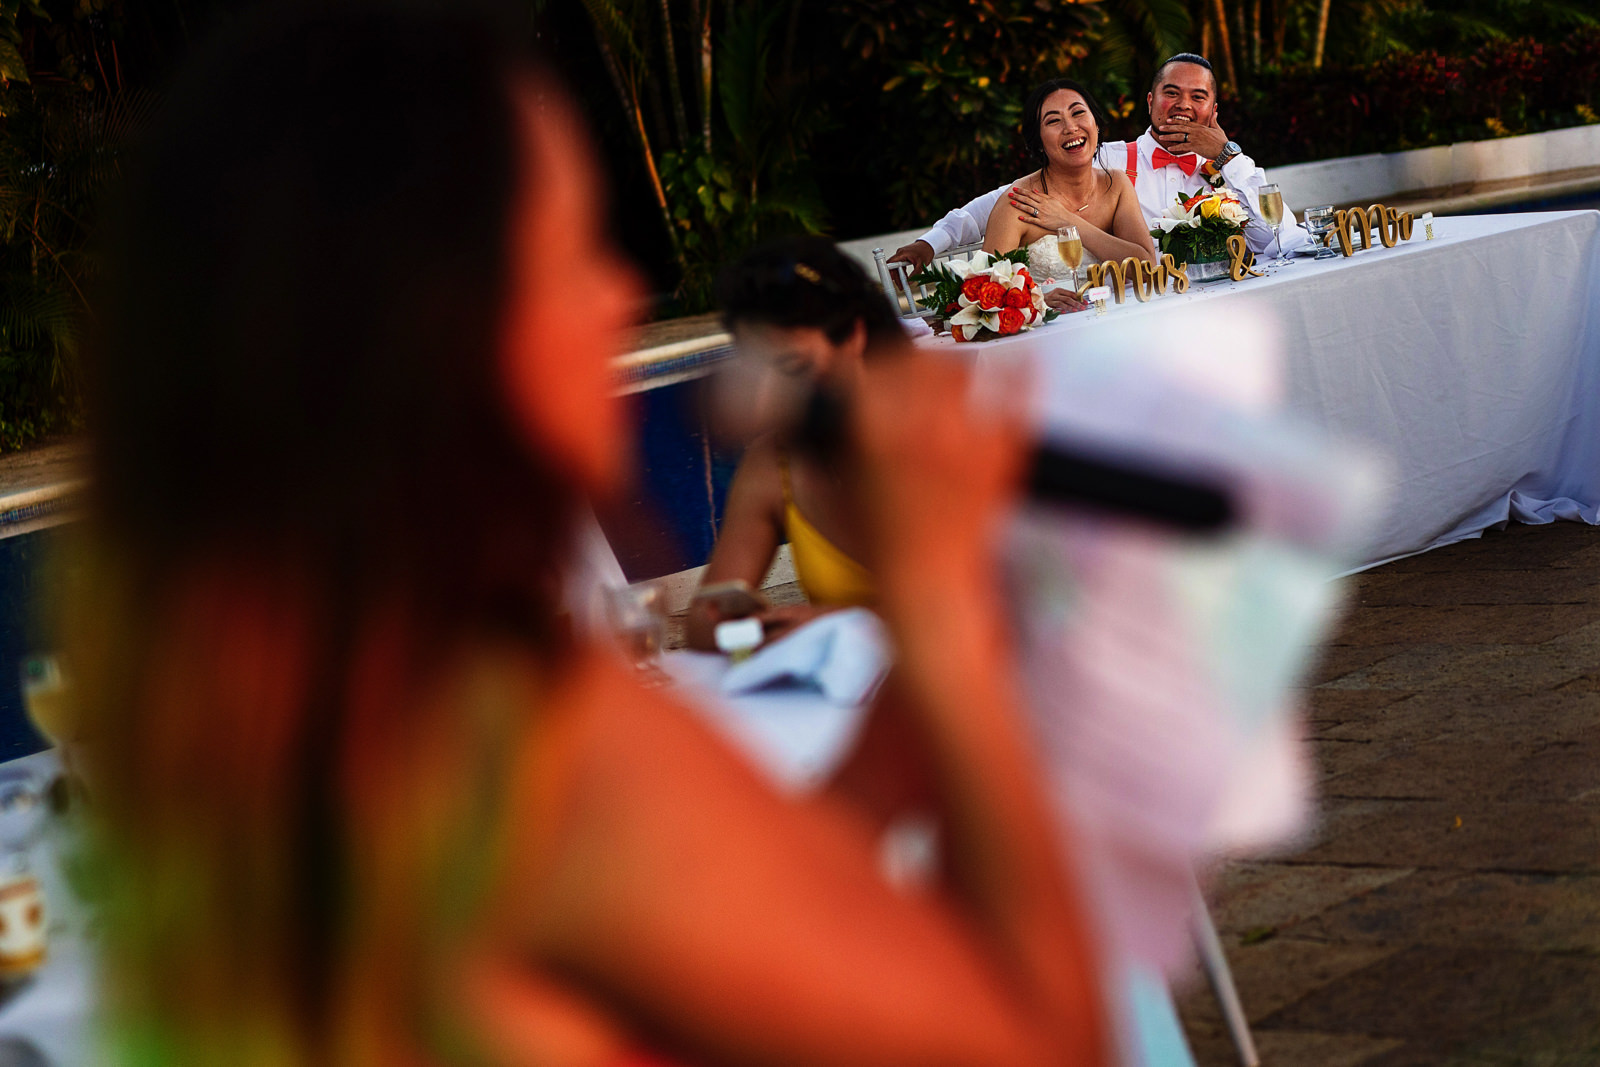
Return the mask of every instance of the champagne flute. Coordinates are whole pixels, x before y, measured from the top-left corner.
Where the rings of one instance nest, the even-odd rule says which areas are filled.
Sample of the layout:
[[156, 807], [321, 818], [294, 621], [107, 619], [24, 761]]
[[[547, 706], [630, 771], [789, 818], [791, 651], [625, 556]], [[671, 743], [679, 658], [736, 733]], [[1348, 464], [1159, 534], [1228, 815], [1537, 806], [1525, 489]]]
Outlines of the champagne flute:
[[1283, 201], [1280, 187], [1274, 183], [1261, 186], [1259, 193], [1259, 203], [1262, 217], [1272, 229], [1278, 249], [1277, 259], [1284, 260], [1281, 243], [1281, 229], [1283, 213]]
[[1080, 235], [1076, 226], [1068, 225], [1058, 228], [1058, 252], [1062, 260], [1068, 265], [1072, 272], [1072, 288], [1076, 292], [1078, 284], [1078, 271], [1082, 258], [1082, 244]]

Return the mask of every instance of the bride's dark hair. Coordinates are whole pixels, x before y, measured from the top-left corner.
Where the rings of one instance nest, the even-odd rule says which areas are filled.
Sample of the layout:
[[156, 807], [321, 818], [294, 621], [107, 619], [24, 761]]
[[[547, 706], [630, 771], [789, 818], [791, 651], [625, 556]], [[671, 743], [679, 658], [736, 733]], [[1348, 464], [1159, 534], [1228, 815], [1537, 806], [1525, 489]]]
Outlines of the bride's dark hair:
[[[1110, 116], [1094, 95], [1085, 87], [1072, 79], [1059, 78], [1046, 81], [1032, 91], [1024, 106], [1023, 133], [1030, 161], [1038, 165], [1041, 187], [1048, 193], [1046, 166], [1048, 161], [1044, 151], [1040, 127], [1044, 103], [1055, 91], [1068, 90], [1079, 93], [1088, 108], [1096, 126], [1096, 155], [1103, 142], [1105, 132], [1110, 123]], [[1102, 161], [1102, 170], [1107, 169]]]

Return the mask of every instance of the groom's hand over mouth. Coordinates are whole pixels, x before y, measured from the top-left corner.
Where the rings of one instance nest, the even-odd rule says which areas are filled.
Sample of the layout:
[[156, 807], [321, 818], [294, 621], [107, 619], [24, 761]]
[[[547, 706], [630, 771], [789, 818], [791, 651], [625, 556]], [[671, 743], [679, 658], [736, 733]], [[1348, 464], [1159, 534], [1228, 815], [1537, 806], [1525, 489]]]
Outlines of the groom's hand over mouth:
[[1153, 133], [1159, 143], [1170, 152], [1177, 154], [1193, 152], [1205, 159], [1212, 159], [1221, 154], [1229, 138], [1219, 126], [1198, 123], [1185, 119], [1172, 118], [1154, 129]]

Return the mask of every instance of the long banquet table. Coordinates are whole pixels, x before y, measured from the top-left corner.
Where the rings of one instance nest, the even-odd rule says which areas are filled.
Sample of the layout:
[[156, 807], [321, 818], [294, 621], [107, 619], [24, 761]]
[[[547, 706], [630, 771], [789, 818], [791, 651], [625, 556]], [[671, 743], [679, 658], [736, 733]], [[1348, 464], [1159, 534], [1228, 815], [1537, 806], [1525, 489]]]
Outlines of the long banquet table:
[[[1508, 519], [1536, 523], [1562, 519], [1600, 521], [1600, 211], [1568, 211], [1440, 218], [1431, 242], [1418, 224], [1411, 241], [1323, 261], [1304, 258], [1269, 266], [1265, 277], [1191, 285], [1188, 292], [1110, 306], [1103, 317], [1091, 311], [1066, 316], [1030, 332], [982, 343], [958, 345], [946, 336], [921, 338], [921, 346], [967, 352], [981, 368], [1030, 360], [1067, 359], [1098, 332], [1131, 326], [1227, 360], [1232, 322], [1263, 319], [1274, 325], [1284, 354], [1282, 398], [1288, 409], [1342, 439], [1364, 443], [1390, 460], [1390, 508], [1369, 542], [1365, 563], [1376, 563], [1461, 540]], [[1197, 336], [1191, 323], [1209, 323]]]

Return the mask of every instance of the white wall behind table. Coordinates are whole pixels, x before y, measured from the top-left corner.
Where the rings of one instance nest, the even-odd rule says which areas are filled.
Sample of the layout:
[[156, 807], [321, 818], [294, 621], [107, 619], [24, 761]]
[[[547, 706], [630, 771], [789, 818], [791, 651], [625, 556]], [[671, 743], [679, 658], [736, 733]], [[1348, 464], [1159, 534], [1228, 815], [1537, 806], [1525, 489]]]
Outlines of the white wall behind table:
[[[1502, 521], [1600, 520], [1600, 211], [1451, 217], [1436, 222], [1437, 240], [1426, 241], [1420, 224], [1411, 240], [1388, 250], [1378, 245], [1351, 258], [1273, 266], [1264, 278], [1192, 286], [1188, 293], [1111, 306], [1103, 317], [1084, 311], [1012, 338], [959, 346], [946, 337], [924, 339], [922, 347], [971, 358], [980, 370], [1020, 363], [1069, 359], [1091, 332], [1155, 324], [1172, 345], [1200, 349], [1207, 359], [1230, 362], [1227, 320], [1275, 322], [1285, 349], [1285, 381], [1261, 386], [1280, 389], [1286, 408], [1341, 439], [1361, 443], [1392, 462], [1391, 508], [1372, 536], [1364, 562], [1375, 563], [1468, 538]], [[1206, 337], [1185, 328], [1201, 305], [1208, 312]]]

